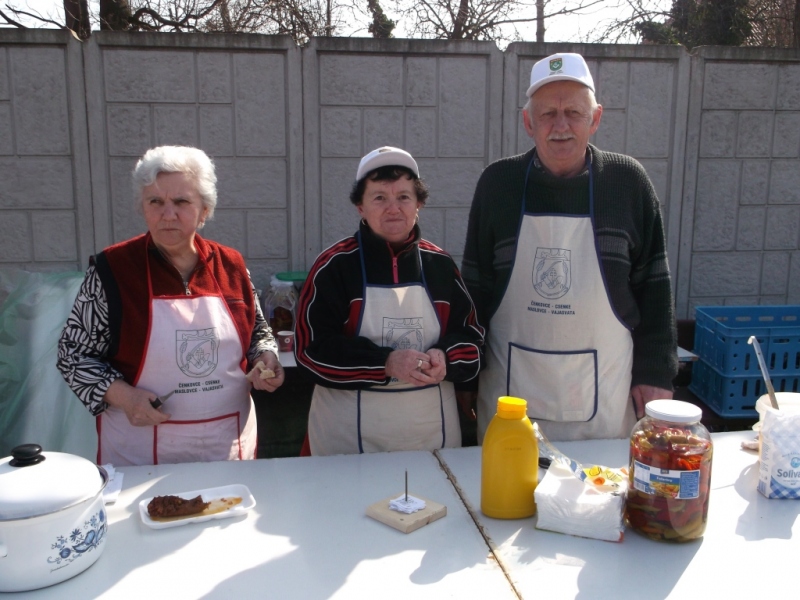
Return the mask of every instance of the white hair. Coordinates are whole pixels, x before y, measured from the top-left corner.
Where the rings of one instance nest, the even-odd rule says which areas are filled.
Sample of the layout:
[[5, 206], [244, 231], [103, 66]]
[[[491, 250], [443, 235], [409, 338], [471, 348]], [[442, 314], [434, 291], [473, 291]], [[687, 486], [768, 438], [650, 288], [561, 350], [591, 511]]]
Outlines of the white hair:
[[215, 167], [212, 161], [205, 152], [197, 148], [185, 146], [160, 146], [148, 150], [136, 164], [132, 176], [135, 203], [137, 210], [141, 211], [141, 197], [144, 187], [154, 184], [159, 173], [182, 173], [188, 176], [194, 183], [204, 206], [208, 211], [207, 220], [212, 218], [216, 207], [217, 199]]

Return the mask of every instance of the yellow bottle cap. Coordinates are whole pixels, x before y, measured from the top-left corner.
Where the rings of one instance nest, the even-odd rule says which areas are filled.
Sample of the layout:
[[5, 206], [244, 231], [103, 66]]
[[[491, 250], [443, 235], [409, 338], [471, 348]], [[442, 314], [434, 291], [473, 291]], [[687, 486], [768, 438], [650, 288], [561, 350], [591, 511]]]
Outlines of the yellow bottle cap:
[[506, 396], [498, 397], [497, 416], [504, 419], [520, 419], [526, 416], [527, 401], [521, 398]]

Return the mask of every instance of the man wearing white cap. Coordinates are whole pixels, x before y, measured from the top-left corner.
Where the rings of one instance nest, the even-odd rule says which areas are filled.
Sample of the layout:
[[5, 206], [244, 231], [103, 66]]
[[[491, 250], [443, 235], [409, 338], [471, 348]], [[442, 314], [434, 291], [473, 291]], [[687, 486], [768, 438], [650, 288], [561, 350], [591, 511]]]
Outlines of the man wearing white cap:
[[671, 382], [677, 372], [675, 316], [662, 221], [657, 195], [643, 167], [630, 157], [600, 150], [588, 142], [599, 127], [603, 110], [596, 101], [594, 81], [585, 60], [578, 54], [559, 53], [535, 63], [522, 115], [525, 129], [536, 147], [522, 155], [502, 159], [487, 167], [478, 182], [471, 209], [463, 262], [463, 276], [478, 311], [478, 319], [486, 328], [486, 367], [480, 378], [477, 393], [471, 383], [457, 385], [460, 404], [465, 408], [477, 400], [478, 436], [481, 441], [500, 395], [520, 396], [528, 401], [528, 413], [550, 439], [626, 438], [648, 400], [673, 397]]

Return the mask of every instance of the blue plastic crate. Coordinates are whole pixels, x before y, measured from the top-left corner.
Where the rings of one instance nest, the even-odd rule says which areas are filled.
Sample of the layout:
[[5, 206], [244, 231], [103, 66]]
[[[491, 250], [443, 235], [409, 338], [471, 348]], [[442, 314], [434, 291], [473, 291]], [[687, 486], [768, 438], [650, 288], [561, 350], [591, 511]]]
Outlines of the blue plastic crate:
[[[692, 363], [692, 378], [689, 389], [717, 414], [724, 417], [753, 418], [759, 418], [754, 406], [759, 397], [766, 393], [766, 386], [759, 372], [757, 375], [732, 376], [721, 373], [702, 359]], [[800, 374], [797, 375], [779, 375], [771, 378], [776, 392], [800, 392]]]
[[754, 334], [759, 341], [769, 373], [772, 377], [782, 374], [800, 374], [800, 306], [796, 305], [780, 306], [722, 306], [700, 307], [696, 309], [695, 339], [693, 352], [722, 374], [730, 376], [761, 375], [754, 348], [746, 341]]

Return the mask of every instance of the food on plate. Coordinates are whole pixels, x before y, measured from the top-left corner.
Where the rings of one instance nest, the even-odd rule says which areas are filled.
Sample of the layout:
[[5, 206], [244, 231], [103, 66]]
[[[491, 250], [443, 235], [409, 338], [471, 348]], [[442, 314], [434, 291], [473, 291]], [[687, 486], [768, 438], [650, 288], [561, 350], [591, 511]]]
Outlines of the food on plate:
[[158, 519], [188, 516], [200, 514], [209, 507], [210, 503], [203, 501], [202, 496], [199, 495], [191, 499], [186, 499], [172, 495], [156, 496], [149, 503], [147, 509], [151, 518]]
[[[138, 509], [143, 524], [152, 529], [163, 529], [227, 518], [243, 516], [256, 505], [255, 500], [247, 487], [239, 483], [217, 487], [184, 491], [173, 491], [171, 496], [146, 497], [138, 502]], [[192, 514], [183, 514], [183, 509], [178, 513], [173, 512], [159, 513], [157, 505], [192, 504], [196, 505]]]
[[225, 497], [215, 500], [211, 500], [209, 509], [205, 512], [208, 514], [212, 514], [222, 512], [242, 503], [243, 499], [240, 497]]
[[254, 367], [247, 375], [247, 379], [252, 382], [258, 377], [263, 380], [264, 379], [270, 379], [276, 377], [276, 373], [271, 369], [267, 368], [263, 361], [259, 361]]

